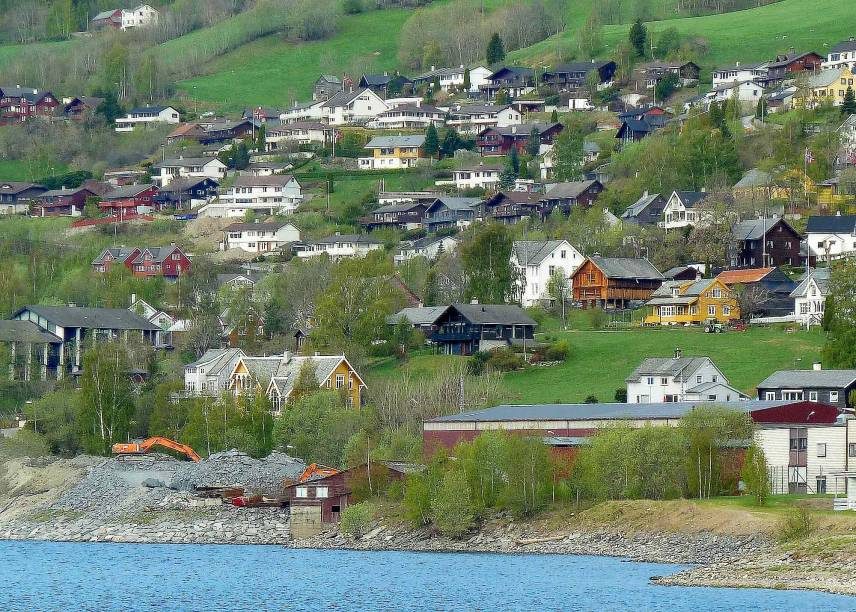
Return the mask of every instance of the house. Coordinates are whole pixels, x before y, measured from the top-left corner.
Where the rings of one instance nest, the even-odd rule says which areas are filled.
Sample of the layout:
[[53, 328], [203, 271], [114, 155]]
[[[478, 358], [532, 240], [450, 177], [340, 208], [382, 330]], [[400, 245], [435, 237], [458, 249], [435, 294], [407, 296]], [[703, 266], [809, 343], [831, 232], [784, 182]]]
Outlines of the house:
[[636, 91], [643, 89], [652, 89], [668, 74], [675, 74], [678, 78], [678, 84], [683, 87], [695, 86], [699, 82], [700, 69], [698, 65], [693, 62], [673, 62], [669, 63], [661, 61], [653, 61], [639, 66], [633, 71], [636, 73], [635, 86]]
[[740, 319], [740, 312], [735, 292], [715, 277], [698, 280], [666, 280], [652, 295], [650, 300], [646, 303], [647, 314], [643, 318], [643, 325], [674, 325], [701, 324], [711, 320], [720, 323], [728, 323]]
[[101, 29], [106, 28], [121, 29], [122, 25], [122, 9], [110, 9], [101, 12], [95, 15], [90, 22], [92, 29]]
[[556, 296], [549, 294], [549, 285], [555, 274], [560, 274], [565, 281], [568, 292], [566, 297], [570, 298], [571, 280], [573, 273], [584, 259], [581, 253], [566, 240], [515, 240], [513, 244], [511, 263], [517, 271], [519, 280], [517, 289], [522, 307], [528, 307], [552, 302]]
[[482, 207], [482, 216], [506, 224], [516, 223], [524, 219], [544, 217], [544, 209], [538, 192], [515, 190], [497, 192], [484, 201]]
[[241, 349], [233, 348], [225, 349], [208, 349], [200, 358], [184, 367], [184, 391], [187, 396], [212, 396], [216, 397], [230, 390], [231, 377], [244, 353]]
[[323, 99], [302, 103], [295, 101], [291, 107], [283, 111], [278, 117], [278, 123], [285, 125], [286, 124], [305, 122], [322, 122], [325, 126], [328, 119], [329, 108], [324, 105], [331, 99], [338, 101], [343, 100], [349, 95], [350, 90], [347, 92], [343, 91], [333, 95], [330, 99]]
[[693, 401], [733, 401], [749, 399], [746, 395], [731, 387], [727, 378], [709, 357], [683, 357], [681, 350], [677, 348], [673, 357], [644, 359], [640, 365], [626, 378], [628, 403], [662, 403]]
[[800, 282], [790, 295], [794, 300], [794, 315], [797, 322], [807, 328], [822, 323], [827, 297], [829, 293], [830, 268], [814, 268], [804, 275]]
[[572, 208], [579, 206], [590, 208], [596, 201], [605, 188], [598, 180], [579, 181], [546, 184], [544, 195], [540, 198], [544, 206], [544, 214], [548, 214], [558, 208], [565, 214], [569, 214]]
[[120, 132], [129, 132], [134, 130], [138, 126], [145, 126], [153, 124], [178, 124], [180, 120], [179, 112], [174, 108], [170, 106], [150, 106], [135, 108], [129, 111], [125, 117], [120, 117], [115, 120], [116, 126], [115, 131]]
[[237, 176], [231, 187], [212, 201], [199, 208], [200, 217], [227, 218], [244, 217], [248, 210], [256, 214], [267, 215], [290, 214], [294, 212], [303, 199], [301, 184], [291, 175], [249, 176]]
[[172, 208], [179, 211], [196, 208], [203, 205], [217, 195], [219, 184], [212, 178], [203, 178], [184, 177], [180, 178], [174, 178], [167, 184], [159, 188], [158, 192], [153, 198], [153, 202], [158, 209]]
[[41, 333], [46, 333], [56, 337], [58, 341], [51, 340], [44, 345], [48, 350], [42, 355], [40, 365], [45, 379], [60, 379], [69, 374], [77, 376], [82, 371], [83, 355], [87, 349], [99, 342], [138, 340], [145, 344], [154, 345], [160, 328], [127, 309], [89, 308], [70, 306], [52, 306], [30, 305], [16, 311], [10, 319], [17, 321], [28, 321], [34, 324]]
[[420, 102], [413, 104], [406, 104], [395, 106], [381, 113], [367, 122], [366, 127], [373, 129], [426, 129], [429, 125], [440, 126], [445, 122], [446, 113], [433, 106]]
[[104, 102], [104, 98], [85, 96], [69, 98], [63, 100], [63, 114], [70, 119], [79, 121], [94, 115], [99, 106]]
[[504, 167], [503, 165], [489, 162], [491, 161], [483, 162], [481, 161], [477, 164], [468, 164], [458, 168], [451, 170], [451, 181], [443, 180], [436, 181], [436, 185], [452, 185], [457, 190], [479, 189], [492, 190], [498, 186], [500, 179], [500, 175]]
[[363, 89], [355, 91], [338, 93], [317, 106], [317, 111], [309, 113], [304, 119], [322, 119], [330, 125], [357, 124], [365, 123], [390, 109], [389, 105], [376, 93], [370, 89]]
[[401, 242], [394, 256], [394, 262], [397, 266], [415, 257], [424, 257], [430, 260], [433, 260], [445, 253], [453, 252], [459, 246], [459, 240], [452, 236], [429, 236], [419, 239]]
[[629, 206], [621, 216], [621, 220], [639, 225], [655, 226], [662, 222], [666, 201], [660, 193], [650, 194], [646, 190], [638, 200]]
[[290, 145], [296, 148], [301, 145], [327, 145], [334, 130], [324, 124], [317, 121], [299, 121], [279, 126], [272, 126], [266, 130], [265, 137], [266, 151], [271, 152], [283, 150], [287, 151]]
[[157, 24], [159, 15], [158, 11], [152, 7], [146, 4], [142, 4], [132, 9], [121, 10], [121, 24], [120, 29], [123, 31], [138, 27], [145, 27]]
[[421, 227], [425, 212], [428, 206], [428, 202], [417, 200], [412, 200], [403, 202], [384, 205], [370, 212], [367, 216], [360, 220], [360, 224], [370, 232], [376, 229], [391, 228], [406, 230], [417, 229]]
[[359, 168], [363, 170], [415, 168], [419, 159], [425, 157], [423, 147], [425, 140], [425, 135], [408, 135], [404, 136], [376, 136], [367, 143], [364, 148], [372, 153], [371, 157], [359, 157]]
[[819, 363], [815, 363], [812, 370], [788, 370], [775, 372], [757, 385], [758, 399], [775, 400], [806, 401], [831, 405], [843, 409], [855, 407], [852, 394], [856, 389], [856, 370], [824, 370]]
[[564, 126], [560, 123], [531, 123], [502, 127], [488, 127], [481, 131], [478, 135], [476, 144], [482, 156], [507, 155], [513, 146], [521, 154], [525, 152], [526, 146], [533, 133], [537, 132], [540, 145], [552, 145], [557, 135], [562, 131]]
[[479, 198], [463, 197], [441, 196], [434, 200], [426, 209], [423, 224], [430, 233], [445, 228], [453, 228], [463, 229], [479, 217], [481, 201]]
[[699, 269], [698, 265], [694, 266], [688, 265], [682, 265], [671, 268], [663, 273], [665, 279], [673, 281], [694, 281], [702, 279], [702, 273]]
[[53, 115], [60, 104], [59, 100], [49, 91], [18, 86], [0, 85], [0, 125], [7, 125], [25, 122], [31, 118], [44, 117], [49, 117]]
[[394, 192], [382, 192], [378, 194], [378, 205], [401, 204], [415, 202], [419, 202], [423, 203], [427, 206], [434, 202], [437, 198], [442, 196], [443, 194], [433, 191]]
[[257, 107], [245, 108], [242, 112], [242, 119], [250, 119], [258, 122], [262, 124], [278, 124], [280, 123], [283, 111], [268, 107], [258, 106]]
[[115, 263], [125, 266], [128, 270], [132, 269], [132, 261], [137, 258], [141, 252], [141, 249], [137, 247], [123, 247], [114, 247], [103, 250], [92, 262], [93, 271], [98, 272], [109, 272]]
[[851, 37], [847, 40], [835, 45], [828, 51], [826, 59], [822, 62], [821, 66], [823, 70], [845, 68], [852, 70], [856, 67], [856, 37]]
[[764, 91], [763, 85], [758, 81], [748, 80], [746, 81], [735, 81], [723, 83], [714, 87], [700, 97], [698, 101], [702, 102], [705, 108], [709, 108], [711, 103], [724, 103], [733, 100], [740, 102], [747, 106], [755, 107], [763, 95]]
[[788, 199], [787, 190], [777, 186], [771, 173], [763, 171], [758, 168], [752, 168], [746, 172], [740, 180], [733, 186], [732, 191], [735, 197], [761, 202], [766, 206], [773, 199]]
[[666, 203], [663, 212], [663, 226], [666, 230], [698, 225], [703, 222], [703, 212], [700, 205], [704, 201], [708, 194], [704, 191], [674, 191]]
[[821, 260], [830, 261], [856, 253], [856, 215], [842, 215], [838, 214], [833, 216], [823, 216], [815, 215], [809, 216], [806, 228], [806, 239], [809, 250], [809, 256]]
[[763, 83], [766, 80], [769, 62], [762, 62], [743, 64], [738, 61], [734, 65], [713, 70], [712, 75], [712, 84], [714, 88], [724, 84], [739, 82], [754, 81]]
[[621, 120], [622, 122], [616, 134], [616, 138], [619, 143], [619, 147], [627, 145], [641, 140], [657, 130], [663, 128], [664, 122], [644, 115], [639, 118], [633, 117], [627, 117]]
[[363, 74], [358, 83], [359, 88], [370, 90], [382, 98], [392, 97], [402, 91], [405, 86], [412, 83], [409, 79], [401, 75], [391, 75], [385, 73], [383, 74]]
[[297, 253], [299, 257], [304, 258], [319, 256], [325, 253], [335, 261], [343, 257], [365, 256], [372, 251], [383, 248], [383, 242], [365, 235], [353, 234], [342, 234], [338, 233], [307, 244], [306, 249]]
[[782, 270], [776, 267], [728, 270], [720, 273], [717, 277], [722, 283], [737, 292], [744, 291], [753, 291], [756, 295], [756, 309], [752, 312], [742, 312], [741, 316], [748, 318], [752, 316], [785, 316], [793, 313], [793, 300], [790, 295], [797, 285]]
[[173, 279], [190, 272], [192, 264], [188, 256], [175, 243], [167, 247], [117, 247], [105, 249], [92, 261], [93, 270], [97, 272], [109, 272], [114, 262], [120, 263], [130, 270], [135, 277], [142, 277], [161, 276]]
[[468, 71], [470, 82], [468, 93], [478, 93], [480, 85], [484, 85], [493, 71], [483, 66], [477, 66], [470, 69], [460, 65], [459, 67], [445, 68], [437, 68], [432, 65], [430, 70], [413, 78], [412, 83], [414, 89], [439, 83], [439, 89], [444, 92], [463, 90], [465, 75]]
[[471, 303], [471, 304], [451, 304], [435, 321], [436, 330], [428, 337], [441, 354], [454, 355], [471, 355], [477, 352], [512, 346], [534, 345], [534, 330], [537, 324], [519, 306]]
[[820, 71], [821, 66], [824, 58], [812, 51], [798, 53], [793, 50], [785, 54], [777, 55], [774, 61], [770, 62], [767, 66], [766, 85], [776, 85], [787, 79], [795, 78], [799, 73], [806, 72], [812, 73]]
[[600, 145], [593, 141], [587, 140], [583, 140], [583, 165], [595, 162], [601, 154], [601, 149]]
[[841, 209], [847, 205], [852, 204], [856, 201], [856, 196], [846, 192], [850, 190], [841, 190], [841, 184], [840, 177], [837, 176], [823, 181], [815, 182], [815, 191], [817, 203], [820, 210], [828, 210], [837, 208]]
[[424, 333], [426, 337], [436, 331], [436, 323], [438, 319], [446, 310], [448, 306], [433, 306], [427, 307], [419, 306], [417, 307], [407, 307], [396, 313], [387, 317], [386, 321], [388, 325], [397, 325], [403, 320], [410, 324], [416, 329]]
[[133, 294], [131, 296], [131, 303], [128, 310], [145, 319], [159, 328], [155, 336], [154, 344], [155, 348], [173, 348], [173, 335], [172, 331], [178, 320], [170, 314], [155, 308], [142, 299]]
[[781, 266], [798, 266], [801, 260], [800, 249], [802, 237], [791, 225], [781, 218], [747, 220], [736, 223], [732, 229], [732, 241], [729, 258], [731, 268], [747, 268]]
[[334, 75], [327, 75], [321, 74], [313, 85], [313, 91], [312, 98], [314, 101], [325, 100], [345, 90], [342, 79]]
[[177, 178], [208, 178], [219, 183], [226, 175], [227, 166], [216, 158], [186, 158], [181, 156], [175, 159], [166, 159], [151, 166], [152, 180], [161, 189]]
[[446, 121], [446, 125], [465, 135], [474, 135], [479, 133], [487, 127], [505, 127], [513, 125], [520, 125], [523, 121], [523, 116], [519, 111], [510, 105], [482, 104], [455, 104], [448, 108], [448, 117]]
[[34, 197], [30, 208], [32, 216], [81, 216], [87, 199], [96, 196], [95, 192], [81, 186], [76, 188], [64, 188], [45, 191]]
[[284, 245], [300, 241], [300, 231], [292, 224], [279, 221], [269, 222], [241, 223], [234, 223], [224, 228], [224, 238], [221, 246], [222, 250], [240, 249], [246, 252], [264, 255], [279, 251]]
[[25, 214], [29, 212], [31, 203], [33, 199], [41, 195], [48, 190], [44, 187], [34, 183], [24, 182], [0, 181], [0, 214]]
[[551, 70], [543, 72], [542, 81], [546, 84], [560, 90], [587, 88], [591, 77], [597, 83], [597, 89], [601, 90], [611, 86], [616, 69], [616, 63], [612, 61], [597, 61], [593, 60], [589, 62], [575, 62], [557, 65]]
[[827, 103], [837, 107], [842, 105], [848, 88], [856, 90], [854, 86], [854, 73], [847, 67], [835, 69], [823, 70], [806, 78], [804, 87], [800, 89], [796, 95], [796, 100], [799, 105], [806, 108], [814, 108], [822, 104]]
[[495, 99], [499, 90], [505, 91], [507, 95], [513, 98], [522, 96], [535, 90], [535, 75], [533, 70], [528, 68], [509, 66], [504, 66], [495, 71], [485, 79], [484, 83], [478, 88], [486, 99], [491, 100]]
[[140, 182], [146, 176], [147, 172], [141, 169], [129, 168], [118, 168], [116, 169], [108, 170], [103, 173], [103, 180], [106, 184], [114, 186], [121, 186], [135, 184]]
[[101, 212], [120, 219], [128, 215], [144, 214], [152, 211], [154, 207], [154, 198], [158, 193], [158, 187], [150, 184], [139, 184], [116, 187], [100, 198], [98, 205]]
[[264, 177], [277, 175], [281, 175], [288, 170], [292, 169], [294, 165], [287, 162], [265, 161], [251, 162], [244, 170], [238, 172], [239, 174], [260, 177]]
[[587, 258], [575, 271], [572, 277], [573, 301], [582, 303], [583, 308], [624, 308], [635, 302], [647, 301], [664, 280], [662, 274], [646, 259], [620, 258], [610, 258], [594, 255]]
[[344, 510], [355, 503], [354, 491], [359, 488], [365, 488], [365, 483], [371, 479], [380, 491], [395, 481], [402, 481], [419, 468], [410, 464], [400, 462], [372, 460], [370, 467], [365, 464], [309, 480], [286, 485], [283, 490], [283, 496], [287, 501], [289, 508], [289, 529], [292, 539], [300, 539], [316, 535], [325, 529], [325, 525], [336, 524], [340, 522]]

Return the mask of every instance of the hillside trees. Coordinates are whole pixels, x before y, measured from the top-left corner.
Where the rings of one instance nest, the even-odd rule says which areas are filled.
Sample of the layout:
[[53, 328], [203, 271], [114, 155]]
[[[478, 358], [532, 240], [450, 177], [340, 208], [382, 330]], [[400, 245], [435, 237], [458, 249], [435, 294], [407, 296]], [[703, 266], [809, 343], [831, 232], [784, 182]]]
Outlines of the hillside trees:
[[122, 346], [116, 343], [100, 344], [85, 353], [83, 360], [79, 425], [85, 450], [93, 454], [110, 455], [112, 444], [126, 440], [134, 407], [132, 392], [128, 375], [129, 365], [127, 354]]
[[827, 340], [823, 350], [823, 361], [826, 368], [850, 369], [856, 367], [856, 263], [851, 259], [844, 259], [835, 263], [831, 275], [828, 301], [834, 304], [833, 315], [825, 317], [827, 333]]
[[642, 57], [645, 55], [645, 51], [647, 40], [647, 29], [640, 19], [637, 19], [631, 27], [629, 33], [629, 41], [635, 51], [637, 56]]
[[488, 64], [493, 64], [501, 62], [505, 59], [505, 52], [502, 39], [498, 32], [494, 32], [489, 41], [488, 44], [485, 56]]
[[484, 304], [501, 304], [512, 297], [513, 289], [516, 279], [516, 273], [510, 261], [512, 248], [512, 238], [505, 226], [495, 223], [474, 228], [473, 234], [460, 246], [461, 258], [467, 278], [466, 294], [469, 299], [475, 299]]

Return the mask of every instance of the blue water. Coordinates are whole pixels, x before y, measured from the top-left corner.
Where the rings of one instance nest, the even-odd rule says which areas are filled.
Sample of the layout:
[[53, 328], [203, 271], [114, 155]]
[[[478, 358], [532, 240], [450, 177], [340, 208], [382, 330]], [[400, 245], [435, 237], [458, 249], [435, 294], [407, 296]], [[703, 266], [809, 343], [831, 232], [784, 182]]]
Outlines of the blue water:
[[670, 587], [652, 586], [648, 577], [677, 571], [683, 566], [627, 562], [603, 557], [293, 550], [271, 546], [156, 545], [0, 542], [0, 610], [135, 610], [377, 610], [608, 610], [691, 610], [695, 612], [747, 610], [856, 610], [856, 598], [808, 592]]

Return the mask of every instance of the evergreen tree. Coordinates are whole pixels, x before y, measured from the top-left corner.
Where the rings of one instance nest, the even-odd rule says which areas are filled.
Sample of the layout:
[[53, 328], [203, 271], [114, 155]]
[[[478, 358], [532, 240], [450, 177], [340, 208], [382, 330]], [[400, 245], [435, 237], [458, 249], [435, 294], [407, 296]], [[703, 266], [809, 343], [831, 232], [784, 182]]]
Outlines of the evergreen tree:
[[533, 126], [528, 139], [526, 146], [526, 151], [528, 155], [534, 157], [538, 154], [540, 149], [541, 139], [540, 132], [537, 127]]
[[266, 146], [266, 129], [264, 124], [261, 124], [257, 130], [256, 137], [255, 146], [257, 153], [264, 153]]
[[507, 298], [512, 296], [516, 282], [516, 272], [511, 263], [512, 237], [506, 226], [496, 223], [492, 223], [485, 225], [479, 225], [469, 239], [460, 246], [461, 258], [467, 279], [466, 300], [475, 299], [484, 304], [503, 304]]
[[235, 169], [240, 170], [246, 169], [250, 162], [250, 157], [247, 145], [242, 141], [237, 146], [234, 152], [233, 159], [233, 164]]
[[496, 95], [495, 103], [500, 106], [509, 105], [509, 98], [508, 94], [505, 89], [499, 89]]
[[467, 67], [464, 72], [463, 79], [463, 83], [462, 87], [465, 92], [468, 92], [471, 88], [471, 80], [470, 71]]
[[486, 60], [489, 65], [495, 64], [503, 61], [506, 55], [502, 39], [498, 33], [494, 33], [490, 39], [487, 47], [486, 56]]
[[756, 108], [755, 117], [763, 121], [766, 116], [767, 112], [767, 102], [765, 98], [761, 97], [758, 102]]
[[453, 128], [447, 128], [441, 143], [440, 144], [440, 154], [447, 157], [453, 156], [458, 149], [469, 148], [466, 141], [462, 140], [457, 131]]
[[554, 109], [551, 114], [551, 115], [550, 119], [551, 123], [558, 123], [559, 121], [558, 113], [556, 109]]
[[634, 49], [635, 49], [638, 56], [644, 56], [647, 39], [647, 30], [644, 24], [638, 18], [629, 31], [629, 40]]
[[124, 111], [118, 100], [116, 92], [111, 89], [104, 93], [96, 92], [96, 97], [102, 97], [103, 100], [96, 109], [96, 114], [102, 116], [107, 124], [113, 124], [115, 119], [124, 115]]
[[433, 158], [439, 151], [439, 139], [436, 128], [433, 123], [428, 126], [426, 132], [423, 147], [424, 153], [429, 157]]
[[424, 300], [425, 306], [433, 306], [437, 305], [439, 294], [439, 281], [436, 270], [433, 268], [428, 271], [426, 278], [424, 294]]
[[845, 95], [841, 108], [842, 115], [848, 116], [856, 113], [856, 96], [852, 87], [848, 86]]
[[516, 146], [512, 146], [509, 155], [509, 161], [508, 159], [509, 166], [513, 171], [515, 175], [518, 175], [520, 171], [520, 159], [518, 150]]

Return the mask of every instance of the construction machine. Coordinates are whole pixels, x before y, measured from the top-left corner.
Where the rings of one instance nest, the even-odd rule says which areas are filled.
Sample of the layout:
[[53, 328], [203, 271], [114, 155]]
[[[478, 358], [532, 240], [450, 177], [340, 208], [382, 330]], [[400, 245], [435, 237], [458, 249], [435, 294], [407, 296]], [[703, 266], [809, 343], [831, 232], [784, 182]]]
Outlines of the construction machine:
[[311, 479], [318, 477], [325, 477], [337, 474], [339, 470], [324, 466], [320, 466], [316, 463], [311, 463], [299, 477], [297, 481], [299, 483], [303, 483]]
[[182, 453], [190, 460], [194, 462], [198, 462], [202, 459], [191, 447], [167, 438], [157, 436], [140, 441], [136, 441], [128, 443], [117, 443], [113, 445], [112, 450], [113, 454], [121, 456], [127, 456], [142, 455], [147, 453], [155, 446], [166, 448]]

